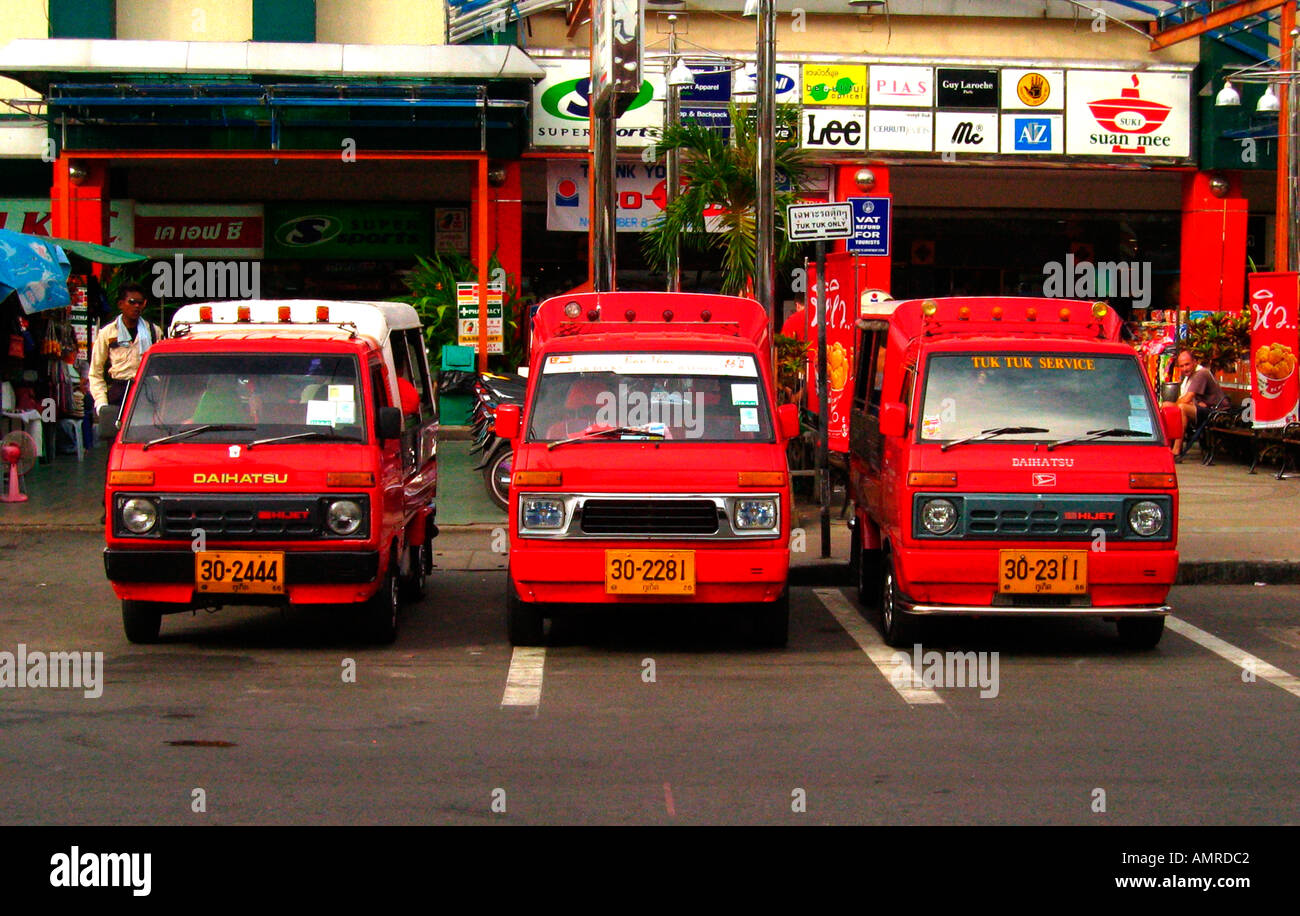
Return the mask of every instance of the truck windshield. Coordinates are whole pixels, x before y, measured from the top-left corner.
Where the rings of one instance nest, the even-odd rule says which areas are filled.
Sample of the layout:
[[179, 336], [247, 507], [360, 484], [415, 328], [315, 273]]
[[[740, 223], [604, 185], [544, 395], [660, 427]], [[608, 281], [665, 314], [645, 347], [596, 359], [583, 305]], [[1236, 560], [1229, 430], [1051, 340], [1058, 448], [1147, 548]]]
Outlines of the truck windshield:
[[312, 444], [351, 439], [364, 440], [364, 409], [355, 356], [345, 355], [234, 353], [189, 355], [161, 354], [149, 358], [124, 429], [124, 442], [148, 443], [168, 437], [169, 442], [214, 442], [247, 443], [255, 440], [320, 431], [331, 435], [301, 437], [290, 441]]
[[1014, 440], [1059, 442], [1077, 437], [1096, 442], [1150, 444], [1160, 438], [1159, 427], [1150, 393], [1136, 361], [1129, 357], [1071, 353], [970, 352], [957, 354], [933, 354], [927, 363], [920, 421], [921, 441], [951, 442], [1006, 427], [1026, 429], [988, 441]]
[[[770, 410], [753, 356], [719, 353], [640, 352], [555, 354], [547, 357], [540, 369], [528, 424], [529, 441], [556, 441], [581, 437], [583, 442], [602, 443], [624, 441], [774, 441]], [[584, 435], [616, 427], [624, 428], [607, 434]]]

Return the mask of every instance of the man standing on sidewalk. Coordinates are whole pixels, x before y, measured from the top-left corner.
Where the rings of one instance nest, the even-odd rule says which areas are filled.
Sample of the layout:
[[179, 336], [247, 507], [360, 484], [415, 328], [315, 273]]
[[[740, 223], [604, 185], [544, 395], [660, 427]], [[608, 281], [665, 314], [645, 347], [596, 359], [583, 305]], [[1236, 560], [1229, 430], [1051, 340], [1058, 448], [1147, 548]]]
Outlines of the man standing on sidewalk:
[[124, 287], [119, 293], [117, 304], [119, 314], [115, 321], [101, 327], [95, 341], [90, 362], [90, 388], [97, 419], [105, 406], [111, 407], [113, 417], [120, 410], [129, 383], [134, 377], [143, 355], [151, 345], [162, 337], [162, 328], [141, 317], [148, 299], [142, 287], [132, 284]]

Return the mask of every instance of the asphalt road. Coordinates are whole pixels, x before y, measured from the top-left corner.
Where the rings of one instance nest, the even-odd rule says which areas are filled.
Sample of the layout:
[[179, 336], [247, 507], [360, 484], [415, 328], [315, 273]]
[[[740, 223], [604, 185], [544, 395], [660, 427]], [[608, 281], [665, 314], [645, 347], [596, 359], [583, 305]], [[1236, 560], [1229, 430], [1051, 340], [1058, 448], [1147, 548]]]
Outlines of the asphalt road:
[[249, 608], [164, 618], [161, 644], [133, 647], [121, 634], [118, 605], [103, 577], [99, 536], [74, 532], [0, 532], [0, 650], [103, 652], [102, 696], [75, 689], [0, 686], [0, 824], [1023, 824], [1228, 825], [1300, 823], [1300, 681], [1300, 610], [1300, 586], [1191, 587], [1174, 590], [1177, 625], [1153, 652], [1124, 651], [1105, 621], [947, 621], [923, 635], [925, 652], [974, 652], [987, 678], [960, 683], [921, 656], [921, 674], [943, 675], [938, 686], [910, 683], [855, 604], [853, 589], [794, 589], [790, 646], [781, 652], [752, 647], [744, 623], [731, 615], [644, 614], [563, 622], [544, 652], [514, 652], [504, 639], [502, 572], [440, 570], [425, 601], [407, 610], [397, 644], [380, 648], [359, 645], [344, 617]]

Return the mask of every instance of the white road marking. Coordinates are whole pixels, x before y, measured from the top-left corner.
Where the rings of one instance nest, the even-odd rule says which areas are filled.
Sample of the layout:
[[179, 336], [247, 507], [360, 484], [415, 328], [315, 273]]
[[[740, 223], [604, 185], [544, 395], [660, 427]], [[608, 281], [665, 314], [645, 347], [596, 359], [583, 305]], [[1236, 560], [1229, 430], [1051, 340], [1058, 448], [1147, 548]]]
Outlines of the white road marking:
[[1246, 671], [1251, 671], [1255, 677], [1266, 680], [1295, 696], [1300, 697], [1300, 679], [1245, 651], [1223, 640], [1180, 619], [1171, 615], [1166, 618], [1166, 627], [1207, 649]]
[[515, 647], [513, 652], [501, 707], [536, 707], [540, 705], [546, 649], [542, 647]]
[[[920, 686], [912, 686], [911, 662], [900, 663], [898, 658], [907, 658], [906, 653], [892, 649], [885, 645], [876, 630], [867, 623], [838, 589], [813, 589], [823, 604], [905, 701], [911, 705], [944, 704], [943, 698], [931, 688]], [[900, 673], [906, 669], [906, 676]]]

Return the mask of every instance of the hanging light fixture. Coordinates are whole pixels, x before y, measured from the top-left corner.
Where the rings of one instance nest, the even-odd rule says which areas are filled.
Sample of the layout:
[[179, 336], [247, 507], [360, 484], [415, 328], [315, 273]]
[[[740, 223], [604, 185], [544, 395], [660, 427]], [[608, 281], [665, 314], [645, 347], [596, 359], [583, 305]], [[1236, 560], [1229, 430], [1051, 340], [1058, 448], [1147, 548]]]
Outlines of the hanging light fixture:
[[733, 82], [732, 93], [733, 97], [756, 97], [758, 87], [755, 75], [742, 68], [736, 72]]
[[679, 89], [693, 88], [695, 84], [694, 74], [683, 60], [679, 59], [667, 75], [667, 87]]
[[1215, 102], [1215, 107], [1228, 107], [1239, 106], [1241, 102], [1240, 94], [1232, 85], [1230, 81], [1225, 81], [1223, 89], [1217, 94]]
[[1261, 96], [1256, 107], [1256, 113], [1278, 113], [1280, 110], [1280, 100], [1274, 91], [1273, 84], [1269, 83], [1265, 91]]

